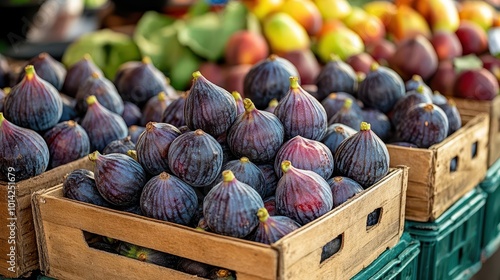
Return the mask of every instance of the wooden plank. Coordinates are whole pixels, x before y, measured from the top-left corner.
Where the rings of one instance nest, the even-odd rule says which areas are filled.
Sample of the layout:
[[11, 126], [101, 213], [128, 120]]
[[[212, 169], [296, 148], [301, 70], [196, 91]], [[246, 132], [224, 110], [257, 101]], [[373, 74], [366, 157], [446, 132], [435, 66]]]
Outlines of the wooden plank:
[[397, 146], [390, 144], [386, 144], [390, 157], [390, 167], [403, 166], [408, 166], [409, 168], [408, 180], [412, 182], [428, 184], [429, 181], [432, 180], [432, 169], [434, 157], [432, 151], [425, 149], [420, 149]]

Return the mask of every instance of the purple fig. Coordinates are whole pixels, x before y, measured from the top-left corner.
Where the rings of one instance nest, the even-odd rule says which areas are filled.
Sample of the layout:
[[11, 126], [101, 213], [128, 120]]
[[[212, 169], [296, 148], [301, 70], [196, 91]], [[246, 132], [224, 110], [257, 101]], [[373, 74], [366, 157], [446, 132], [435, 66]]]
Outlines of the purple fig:
[[111, 142], [104, 148], [103, 153], [104, 154], [118, 153], [125, 154], [130, 150], [135, 150], [136, 146], [133, 141], [132, 141], [130, 136], [126, 136], [125, 138], [115, 140]]
[[129, 127], [133, 125], [139, 125], [142, 117], [142, 113], [140, 109], [136, 104], [126, 101], [125, 100], [123, 111], [121, 115], [125, 122], [128, 127]]
[[393, 127], [390, 120], [386, 114], [377, 109], [370, 108], [362, 109], [361, 115], [363, 120], [370, 120], [371, 128], [374, 133], [385, 142], [392, 137], [393, 131]]
[[362, 115], [352, 107], [352, 104], [354, 104], [352, 99], [346, 98], [342, 107], [342, 108], [329, 119], [328, 122], [329, 125], [336, 123], [341, 123], [346, 125], [356, 130], [358, 129], [359, 125], [362, 121]]
[[334, 155], [338, 147], [343, 140], [355, 134], [356, 130], [344, 124], [335, 123], [328, 126], [325, 137], [320, 141], [328, 147], [332, 155]]
[[95, 72], [81, 84], [78, 90], [75, 98], [77, 102], [76, 109], [79, 114], [84, 115], [87, 110], [87, 104], [86, 100], [89, 96], [94, 95], [102, 106], [115, 113], [119, 115], [123, 113], [124, 108], [124, 104], [122, 98], [118, 93], [113, 83], [101, 74]]
[[150, 263], [169, 268], [176, 268], [179, 257], [170, 254], [155, 250], [147, 248], [133, 244], [127, 242], [121, 241], [119, 245], [117, 250], [118, 254], [134, 259], [144, 262]]
[[77, 169], [72, 171], [64, 177], [63, 185], [62, 189], [64, 198], [65, 197], [83, 202], [105, 207], [112, 207], [100, 194], [96, 186], [94, 175], [92, 171], [85, 169]]
[[103, 73], [99, 67], [95, 64], [89, 54], [85, 54], [82, 59], [77, 62], [68, 68], [64, 81], [62, 89], [62, 92], [69, 96], [74, 97], [76, 96], [80, 85], [84, 83], [93, 73], [98, 73], [101, 77]]
[[265, 199], [264, 200], [264, 206], [266, 209], [269, 215], [274, 216], [276, 215], [276, 200], [274, 195], [272, 196], [270, 196]]
[[456, 131], [462, 127], [462, 121], [460, 113], [457, 108], [456, 105], [455, 101], [451, 99], [449, 99], [447, 103], [441, 104], [435, 104], [440, 107], [446, 115], [447, 117], [449, 126], [448, 127], [448, 136], [452, 134]]
[[257, 164], [257, 165], [262, 172], [264, 176], [266, 185], [266, 194], [264, 197], [274, 196], [276, 188], [277, 188], [277, 183], [279, 179], [277, 176], [276, 172], [274, 170], [274, 164], [272, 163], [260, 163], [262, 164]]
[[128, 128], [128, 135], [132, 138], [130, 139], [133, 143], [137, 143], [138, 139], [143, 132], [144, 132], [146, 128], [141, 126], [133, 125]]
[[405, 83], [405, 91], [408, 92], [417, 90], [421, 85], [423, 93], [429, 97], [431, 97], [432, 93], [432, 89], [425, 83], [420, 75], [416, 74], [414, 75], [413, 75], [411, 79], [407, 80]]
[[180, 97], [174, 100], [170, 104], [164, 111], [162, 116], [162, 120], [161, 122], [170, 124], [174, 126], [179, 128], [186, 125], [184, 117], [184, 110], [185, 102], [187, 97], [187, 93], [182, 93]]
[[322, 68], [320, 72], [316, 78], [317, 92], [317, 96], [318, 100], [322, 101], [331, 93], [339, 92], [343, 92], [351, 94], [355, 94], [356, 89], [358, 85], [358, 80], [356, 74], [354, 70], [350, 65], [343, 61], [337, 56], [333, 56], [331, 61], [330, 61], [324, 66]]
[[[59, 91], [62, 89], [65, 78], [67, 71], [64, 65], [60, 62], [56, 60], [49, 54], [45, 52], [43, 52], [27, 61], [29, 62], [24, 66], [33, 65], [40, 78], [49, 83]], [[26, 73], [27, 72], [21, 72], [18, 77], [18, 83], [22, 81]]]
[[336, 176], [326, 181], [329, 183], [333, 196], [333, 202], [334, 208], [339, 206], [357, 194], [364, 190], [362, 186], [351, 178], [340, 176]]
[[407, 92], [404, 97], [403, 97], [396, 102], [392, 110], [391, 119], [393, 124], [397, 126], [397, 125], [401, 120], [404, 115], [409, 111], [409, 109], [415, 105], [422, 103], [432, 103], [432, 99], [424, 92], [424, 88], [421, 84], [417, 89]]
[[[228, 161], [223, 167], [224, 170], [231, 170], [236, 178], [241, 182], [245, 183], [255, 189], [263, 199], [266, 194], [266, 184], [264, 175], [260, 169], [246, 157], [241, 157], [243, 158]], [[220, 178], [222, 182], [222, 175]]]
[[[321, 103], [325, 109], [325, 110], [327, 114], [327, 118], [330, 119], [343, 107], [346, 100], [347, 99], [351, 99], [352, 101], [356, 101], [355, 97], [350, 94], [343, 92], [338, 92], [336, 93], [331, 93], [324, 99], [323, 99]], [[353, 109], [360, 114], [361, 114], [361, 108], [358, 102], [352, 102], [351, 108]]]
[[302, 226], [292, 219], [288, 217], [284, 216], [270, 216], [266, 208], [259, 208], [257, 214], [259, 219], [259, 223], [253, 236], [252, 240], [258, 242], [266, 244], [270, 244], [274, 243], [288, 234], [299, 228]]
[[165, 92], [160, 92], [155, 96], [151, 97], [147, 102], [143, 109], [142, 115], [140, 123], [143, 127], [149, 122], [161, 122], [165, 109], [172, 103], [172, 99], [168, 98]]

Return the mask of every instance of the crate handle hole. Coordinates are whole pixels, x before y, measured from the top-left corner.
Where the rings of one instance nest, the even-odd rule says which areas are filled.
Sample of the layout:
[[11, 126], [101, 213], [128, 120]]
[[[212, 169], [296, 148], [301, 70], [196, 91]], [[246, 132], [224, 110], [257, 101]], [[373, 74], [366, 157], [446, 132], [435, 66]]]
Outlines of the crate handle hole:
[[367, 231], [377, 225], [378, 225], [381, 219], [382, 213], [382, 208], [377, 208], [367, 216], [366, 227], [366, 229]]
[[459, 162], [458, 156], [456, 156], [450, 160], [450, 173], [456, 172], [458, 168]]
[[474, 158], [477, 156], [478, 142], [479, 141], [476, 141], [472, 144], [471, 149], [471, 157]]
[[330, 258], [339, 252], [340, 252], [343, 247], [344, 233], [342, 233], [335, 238], [330, 241], [323, 246], [322, 249], [320, 264], [324, 262], [326, 260]]
[[458, 252], [458, 263], [462, 263], [463, 253], [463, 248], [460, 248]]

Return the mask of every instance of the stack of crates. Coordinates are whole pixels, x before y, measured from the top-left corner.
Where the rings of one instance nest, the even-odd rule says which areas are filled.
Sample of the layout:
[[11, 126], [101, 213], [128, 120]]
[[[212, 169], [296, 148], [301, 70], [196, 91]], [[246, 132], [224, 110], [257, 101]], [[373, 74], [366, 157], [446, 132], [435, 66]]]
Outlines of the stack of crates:
[[484, 181], [479, 186], [487, 195], [485, 210], [485, 215], [483, 227], [483, 232], [481, 246], [483, 255], [483, 259], [487, 259], [497, 251], [500, 246], [500, 160], [498, 160], [489, 168]]

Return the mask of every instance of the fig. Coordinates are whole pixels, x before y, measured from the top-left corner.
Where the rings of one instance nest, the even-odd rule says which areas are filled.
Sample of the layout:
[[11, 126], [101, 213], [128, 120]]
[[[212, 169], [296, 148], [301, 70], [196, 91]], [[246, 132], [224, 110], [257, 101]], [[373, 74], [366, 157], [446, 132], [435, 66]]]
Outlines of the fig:
[[358, 88], [357, 97], [366, 107], [378, 109], [384, 113], [388, 113], [393, 107], [397, 101], [405, 95], [405, 85], [401, 77], [393, 70], [387, 67], [379, 65], [376, 63], [372, 65], [371, 70], [366, 76], [364, 80], [360, 83]]
[[338, 147], [343, 140], [355, 134], [356, 130], [344, 124], [338, 123], [333, 123], [327, 127], [327, 131], [324, 137], [321, 142], [328, 147], [332, 155], [334, 155]]
[[165, 109], [163, 113], [161, 122], [170, 124], [174, 126], [179, 128], [180, 127], [186, 125], [184, 117], [184, 108], [187, 95], [187, 93], [185, 92], [179, 96], [180, 97], [172, 101], [169, 106]]
[[446, 115], [443, 110], [438, 107], [438, 106], [431, 103], [421, 103], [414, 106], [404, 115], [396, 128], [396, 133], [401, 141], [413, 143], [420, 148], [427, 148], [442, 141], [447, 137], [449, 124]]
[[112, 82], [97, 72], [93, 72], [90, 77], [81, 84], [78, 90], [75, 98], [77, 102], [76, 109], [79, 114], [84, 115], [87, 110], [87, 104], [86, 100], [89, 96], [94, 95], [102, 106], [115, 113], [119, 115], [123, 114], [124, 106], [123, 101], [116, 88]]
[[393, 128], [390, 120], [387, 115], [376, 109], [367, 108], [363, 110], [361, 115], [363, 120], [370, 120], [371, 128], [374, 133], [384, 142], [388, 140], [392, 136]]
[[410, 79], [405, 82], [405, 91], [408, 92], [416, 90], [421, 86], [422, 86], [423, 90], [424, 93], [430, 97], [432, 95], [432, 91], [430, 87], [425, 83], [420, 75], [416, 74], [410, 78]]
[[333, 199], [331, 190], [325, 179], [313, 171], [295, 168], [290, 161], [286, 160], [281, 163], [283, 175], [279, 180], [276, 191], [276, 208], [278, 215], [284, 215], [296, 221], [302, 226], [325, 214], [333, 208]]
[[422, 103], [432, 103], [432, 99], [424, 92], [424, 88], [421, 84], [416, 90], [408, 91], [404, 97], [398, 100], [394, 106], [392, 111], [391, 118], [392, 123], [396, 126], [400, 121], [405, 114], [409, 111], [409, 109], [415, 105]]
[[207, 277], [208, 279], [215, 280], [236, 280], [236, 273], [233, 271], [227, 269], [221, 268], [216, 268], [212, 269]]
[[[454, 83], [453, 90], [453, 96], [467, 99], [484, 100], [492, 100], [498, 95], [499, 89], [499, 85], [498, 81], [494, 75], [487, 70], [483, 68], [473, 69], [465, 70], [459, 73]], [[8, 97], [11, 95], [10, 93]]]
[[434, 74], [429, 81], [429, 85], [433, 91], [438, 91], [442, 94], [448, 96], [453, 96], [453, 88], [456, 78], [458, 74], [453, 61], [448, 60], [446, 61], [441, 61], [438, 66], [438, 68]]
[[264, 203], [257, 191], [248, 185], [239, 181], [230, 170], [224, 170], [222, 174], [224, 180], [212, 188], [205, 197], [203, 201], [203, 215], [210, 229], [214, 232], [223, 235], [242, 238], [248, 235], [258, 226], [259, 222], [257, 215], [258, 209], [263, 208]]
[[140, 61], [130, 61], [121, 65], [117, 71], [115, 76], [114, 83], [123, 100], [125, 101], [129, 101], [136, 104], [141, 108], [145, 105], [148, 100], [152, 97], [163, 91], [170, 97], [174, 97], [176, 93], [174, 88], [169, 83], [169, 81], [162, 72], [153, 65], [149, 57], [145, 57]]
[[334, 157], [335, 166], [335, 170], [339, 175], [351, 178], [357, 182], [366, 189], [380, 180], [388, 174], [390, 160], [388, 151], [385, 143], [370, 129], [370, 124], [363, 121], [360, 125], [360, 131], [343, 141], [338, 147]]
[[186, 132], [180, 135], [173, 140], [170, 145], [167, 156], [169, 168], [173, 174], [192, 186], [197, 187], [202, 187], [210, 185], [217, 177], [222, 169], [223, 159], [223, 151], [221, 145], [209, 134], [200, 129], [196, 129], [198, 130]]
[[170, 254], [155, 250], [147, 248], [133, 244], [127, 242], [121, 241], [119, 245], [117, 250], [120, 255], [135, 259], [140, 261], [154, 264], [172, 269], [176, 267], [179, 260], [179, 257]]
[[84, 83], [93, 73], [97, 73], [100, 77], [104, 75], [100, 68], [94, 63], [90, 55], [86, 54], [77, 62], [69, 67], [66, 74], [62, 88], [62, 92], [71, 97], [76, 97], [80, 85]]
[[42, 173], [48, 168], [50, 154], [48, 147], [42, 136], [32, 130], [20, 127], [12, 123], [5, 118], [2, 112], [0, 114], [0, 181], [7, 182], [16, 182], [33, 177]]
[[140, 164], [134, 159], [127, 155], [116, 153], [105, 155], [101, 155], [97, 150], [87, 156], [94, 164], [94, 171], [96, 186], [103, 198], [113, 205], [125, 207], [138, 204], [143, 186], [147, 183], [146, 173]]
[[5, 97], [4, 104], [4, 113], [6, 118], [11, 122], [19, 126], [31, 129], [37, 131], [44, 131], [51, 128], [57, 124], [62, 115], [63, 105], [62, 100], [56, 88], [38, 76], [33, 65], [29, 65], [25, 67], [26, 74], [23, 79], [10, 90], [9, 94]]
[[[32, 65], [40, 78], [49, 83], [59, 91], [62, 89], [65, 78], [67, 71], [64, 65], [60, 62], [54, 59], [50, 54], [46, 52], [42, 52], [28, 61], [25, 66]], [[21, 71], [18, 76], [17, 83], [21, 82], [24, 76], [29, 73]]]
[[266, 195], [263, 197], [267, 197], [274, 196], [277, 185], [277, 183], [279, 179], [276, 174], [274, 170], [274, 165], [271, 163], [260, 163], [262, 164], [257, 164], [257, 165], [264, 175], [266, 187], [265, 186], [266, 191]]
[[[348, 93], [342, 92], [339, 92], [335, 93], [331, 93], [325, 98], [321, 101], [321, 103], [325, 109], [325, 110], [327, 114], [327, 119], [330, 120], [344, 105], [345, 100], [347, 99], [351, 99], [352, 101], [356, 101], [356, 98], [352, 95]], [[361, 109], [360, 105], [356, 102], [352, 102], [351, 108], [361, 114]]]
[[187, 125], [191, 130], [201, 129], [214, 137], [220, 136], [226, 132], [237, 117], [236, 105], [236, 101], [228, 91], [216, 85], [209, 81], [198, 71], [193, 73], [193, 83], [189, 93], [185, 100], [184, 113], [184, 118]]
[[473, 54], [480, 55], [488, 50], [488, 36], [487, 32], [483, 29], [476, 23], [469, 21], [462, 20], [459, 25], [455, 32], [455, 33], [459, 40], [462, 47], [462, 56]]
[[364, 190], [360, 184], [354, 180], [350, 178], [342, 176], [335, 176], [327, 181], [331, 189], [333, 196], [333, 208], [337, 207], [344, 203], [348, 200]]
[[321, 140], [325, 133], [328, 121], [325, 109], [324, 108], [319, 101], [307, 92], [299, 85], [298, 77], [293, 76], [289, 78], [290, 82], [290, 88], [288, 92], [279, 102], [279, 103], [275, 109], [274, 113], [283, 124], [285, 139], [290, 139], [298, 135], [299, 135], [312, 140]]
[[258, 242], [266, 244], [270, 244], [274, 243], [288, 234], [301, 227], [302, 226], [292, 219], [286, 216], [271, 216], [268, 212], [266, 208], [261, 208], [257, 210], [257, 215], [259, 219], [259, 223], [253, 235], [252, 240]]
[[92, 151], [97, 150], [101, 152], [111, 142], [115, 140], [125, 138], [128, 134], [128, 129], [122, 117], [119, 115], [107, 109], [99, 103], [96, 97], [92, 95], [87, 98], [86, 100], [88, 108], [82, 121], [81, 120], [81, 125], [85, 130], [89, 137]]
[[210, 265], [200, 262], [189, 259], [183, 258], [182, 257], [178, 263], [176, 268], [181, 271], [192, 275], [196, 275], [197, 277], [201, 277], [206, 278], [210, 272], [210, 270], [214, 268]]
[[274, 99], [271, 100], [268, 105], [264, 110], [271, 113], [274, 113], [274, 111], [279, 102], [278, 101], [278, 100], [274, 98]]
[[[240, 159], [228, 161], [223, 167], [224, 170], [231, 170], [236, 178], [241, 182], [246, 184], [250, 186], [256, 190], [263, 199], [266, 194], [266, 184], [264, 175], [262, 171], [253, 163], [246, 157], [241, 157]], [[221, 176], [219, 181], [222, 181], [222, 176]]]
[[359, 124], [363, 121], [362, 116], [359, 112], [354, 109], [352, 109], [353, 100], [349, 98], [345, 99], [345, 100], [343, 105], [337, 113], [336, 113], [328, 120], [328, 124], [341, 123], [346, 125], [356, 130], [359, 126]]
[[110, 207], [116, 210], [134, 214], [138, 215], [143, 216], [143, 214], [139, 204], [138, 202], [131, 205], [125, 206], [114, 206]]
[[133, 143], [137, 143], [137, 141], [140, 135], [144, 132], [146, 128], [141, 126], [133, 125], [128, 128], [128, 134], [131, 138], [131, 140]]
[[316, 57], [311, 49], [307, 48], [308, 49], [303, 49], [295, 50], [283, 53], [282, 56], [283, 58], [288, 60], [295, 66], [298, 71], [299, 76], [302, 84], [314, 84], [318, 75], [321, 71], [321, 67]]
[[172, 99], [169, 99], [165, 93], [166, 92], [160, 92], [155, 96], [149, 99], [143, 109], [142, 114], [141, 120], [140, 122], [141, 126], [145, 126], [149, 122], [162, 122], [163, 114], [167, 107], [172, 103]]
[[422, 35], [417, 35], [408, 38], [399, 43], [396, 48], [396, 52], [394, 54], [389, 60], [390, 67], [396, 71], [400, 75], [403, 80], [408, 80], [415, 74], [420, 76], [425, 80], [429, 79], [435, 72], [438, 66], [438, 58], [435, 50], [430, 41]]
[[151, 178], [145, 185], [141, 193], [140, 202], [141, 209], [144, 215], [155, 219], [167, 221], [178, 224], [187, 225], [195, 214], [198, 207], [198, 201], [197, 196], [193, 188], [178, 178], [166, 172], [163, 172]]
[[142, 113], [139, 107], [135, 104], [131, 102], [125, 101], [123, 106], [123, 111], [121, 115], [125, 122], [127, 126], [128, 127], [129, 127], [133, 125], [139, 125], [142, 117]]
[[262, 110], [266, 108], [271, 100], [275, 98], [279, 101], [282, 97], [286, 95], [289, 89], [289, 76], [299, 76], [299, 73], [296, 67], [288, 60], [271, 53], [269, 57], [254, 64], [244, 79], [244, 86], [243, 97], [251, 99], [257, 109]]
[[227, 143], [232, 153], [237, 157], [246, 157], [251, 161], [257, 163], [269, 162], [273, 160], [278, 150], [284, 142], [284, 128], [277, 116], [271, 113], [262, 110], [258, 110], [250, 99], [246, 98], [243, 100], [245, 108], [245, 113], [240, 114], [229, 129], [227, 135]]
[[47, 144], [50, 154], [49, 167], [50, 169], [76, 160], [82, 158], [90, 153], [90, 140], [84, 128], [72, 120], [59, 123], [48, 131], [44, 133], [43, 137]]
[[438, 105], [446, 104], [448, 101], [447, 97], [443, 95], [438, 91], [434, 90], [431, 96], [432, 102], [433, 104]]
[[448, 132], [447, 136], [451, 135], [452, 134], [456, 131], [461, 128], [462, 125], [462, 121], [461, 116], [457, 108], [455, 101], [451, 99], [449, 99], [447, 103], [441, 104], [435, 104], [440, 107], [446, 115], [448, 120]]
[[79, 116], [78, 117], [78, 113], [76, 110], [76, 100], [73, 98], [63, 94], [60, 94], [63, 104], [63, 111], [58, 123], [71, 120], [76, 120]]
[[354, 70], [350, 65], [343, 61], [337, 56], [333, 56], [331, 60], [324, 65], [321, 70], [316, 79], [317, 91], [317, 99], [321, 101], [325, 98], [331, 93], [339, 92], [343, 92], [351, 94], [355, 94], [358, 82], [356, 74]]
[[139, 162], [149, 174], [156, 175], [169, 170], [169, 160], [168, 155], [170, 146], [172, 143], [181, 133], [177, 128], [169, 124], [163, 123], [150, 122], [146, 125], [146, 129], [139, 137], [136, 144], [136, 149]]
[[231, 93], [236, 103], [236, 108], [237, 116], [245, 112], [245, 108], [243, 102], [243, 100], [241, 95], [238, 91], [234, 91]]
[[110, 207], [111, 205], [102, 197], [97, 189], [93, 172], [89, 170], [85, 169], [76, 169], [67, 174], [64, 178], [62, 189], [64, 197], [72, 199], [83, 202], [105, 207]]
[[129, 135], [124, 138], [115, 140], [111, 142], [104, 148], [103, 153], [104, 154], [118, 153], [125, 154], [130, 150], [136, 150], [136, 146], [134, 142], [131, 140], [131, 136]]
[[288, 160], [294, 162], [294, 167], [296, 168], [313, 171], [318, 174], [326, 180], [326, 179], [330, 178], [333, 172], [334, 165], [333, 160], [333, 156], [329, 148], [321, 142], [315, 140], [311, 140], [300, 136], [295, 136], [295, 137], [287, 141], [282, 145], [275, 158], [274, 167], [276, 173], [279, 179], [283, 174], [281, 164], [284, 160]]
[[275, 216], [276, 214], [276, 200], [274, 195], [272, 196], [270, 196], [264, 199], [264, 207], [265, 207], [267, 211], [270, 216]]
[[356, 54], [350, 56], [346, 59], [346, 63], [349, 64], [356, 73], [360, 72], [366, 74], [370, 71], [370, 68], [373, 63], [376, 62], [373, 57], [369, 54], [365, 52], [360, 53]]

